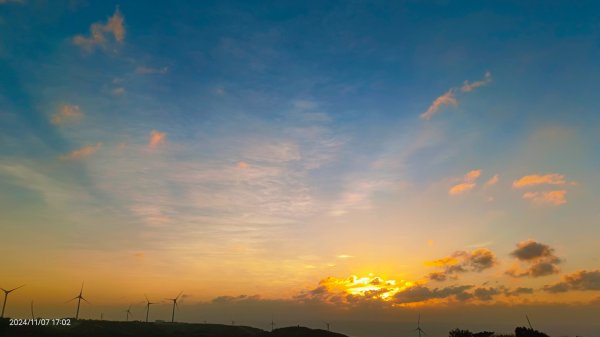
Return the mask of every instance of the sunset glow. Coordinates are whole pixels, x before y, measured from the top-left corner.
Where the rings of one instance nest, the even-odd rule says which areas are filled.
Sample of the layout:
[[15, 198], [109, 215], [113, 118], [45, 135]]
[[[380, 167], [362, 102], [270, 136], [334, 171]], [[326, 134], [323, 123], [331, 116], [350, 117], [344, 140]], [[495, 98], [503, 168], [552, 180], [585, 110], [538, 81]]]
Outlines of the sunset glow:
[[0, 288], [11, 289], [26, 284], [9, 295], [6, 316], [29, 317], [32, 300], [42, 317], [72, 317], [76, 308], [70, 300], [83, 288], [81, 317], [120, 320], [129, 305], [137, 320], [144, 315], [146, 296], [156, 302], [150, 320], [163, 320], [170, 312], [168, 300], [181, 293], [180, 322], [232, 323], [269, 329], [268, 323], [323, 328], [323, 320], [352, 337], [398, 337], [420, 314], [434, 336], [458, 327], [511, 333], [527, 314], [554, 336], [588, 336], [600, 331], [592, 316], [600, 312], [600, 206], [600, 114], [597, 95], [600, 91], [600, 2], [460, 1], [265, 1], [172, 2], [0, 0]]

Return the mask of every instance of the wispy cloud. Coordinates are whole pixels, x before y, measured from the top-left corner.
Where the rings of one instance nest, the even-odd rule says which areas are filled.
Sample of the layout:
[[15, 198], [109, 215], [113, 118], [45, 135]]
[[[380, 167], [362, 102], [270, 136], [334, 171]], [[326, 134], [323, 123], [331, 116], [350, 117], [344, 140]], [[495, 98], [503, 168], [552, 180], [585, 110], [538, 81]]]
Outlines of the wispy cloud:
[[[573, 181], [568, 181], [564, 175], [556, 173], [550, 173], [541, 175], [535, 174], [524, 176], [514, 181], [512, 185], [513, 189], [518, 189], [542, 186], [542, 185], [567, 186], [573, 186], [577, 183]], [[567, 202], [566, 198], [567, 190], [561, 189], [562, 190], [542, 191], [531, 191], [525, 192], [522, 196], [523, 199], [528, 200], [537, 205], [546, 205], [559, 206], [564, 204]]]
[[490, 187], [496, 185], [499, 181], [499, 176], [500, 175], [496, 174], [488, 180], [484, 185], [484, 187]]
[[548, 205], [559, 206], [564, 204], [567, 202], [566, 198], [567, 190], [553, 190], [555, 191], [535, 192], [527, 192], [522, 195], [523, 199], [530, 200], [537, 205]]
[[448, 192], [451, 195], [458, 195], [469, 191], [476, 187], [476, 180], [481, 176], [481, 170], [472, 170], [463, 176], [462, 182], [451, 187]]
[[136, 69], [136, 73], [140, 75], [147, 75], [156, 74], [163, 75], [168, 73], [169, 69], [169, 67], [155, 68], [143, 66], [138, 66]]
[[93, 50], [97, 46], [102, 48], [106, 48], [108, 42], [107, 37], [112, 35], [113, 39], [118, 43], [122, 43], [124, 41], [125, 35], [124, 19], [118, 7], [117, 7], [114, 14], [108, 19], [106, 23], [93, 23], [90, 27], [90, 35], [87, 37], [83, 35], [77, 35], [72, 40], [73, 43], [81, 47], [88, 52]]
[[94, 145], [88, 145], [64, 155], [60, 156], [61, 161], [62, 160], [73, 160], [80, 159], [91, 156], [99, 150], [101, 146], [101, 143], [98, 143]]
[[470, 92], [479, 87], [481, 87], [491, 82], [492, 78], [491, 74], [488, 70], [485, 74], [483, 79], [481, 80], [470, 83], [466, 80], [460, 88], [455, 87], [450, 89], [442, 95], [436, 98], [426, 111], [421, 114], [420, 117], [425, 120], [430, 120], [434, 114], [438, 113], [438, 112], [442, 107], [451, 105], [452, 106], [458, 106], [458, 100], [456, 96], [457, 93], [466, 93]]
[[421, 118], [427, 120], [431, 119], [433, 115], [437, 113], [440, 108], [444, 106], [451, 105], [455, 106], [459, 104], [455, 96], [455, 89], [450, 89], [449, 91], [435, 99], [433, 103], [429, 107], [427, 110], [420, 115]]
[[156, 130], [152, 130], [150, 134], [150, 138], [149, 140], [148, 147], [153, 149], [164, 143], [166, 139], [167, 134], [164, 132], [160, 132]]
[[117, 87], [112, 90], [112, 94], [116, 96], [121, 96], [125, 94], [126, 93], [126, 89], [122, 87]]
[[[565, 185], [568, 183], [564, 175], [556, 173], [547, 174], [541, 175], [536, 174], [524, 176], [519, 179], [514, 181], [512, 185], [516, 189], [545, 184], [550, 185]], [[573, 184], [572, 182], [568, 184]]]
[[75, 122], [81, 120], [84, 114], [77, 105], [65, 104], [60, 107], [58, 112], [52, 116], [51, 122], [56, 125], [60, 125], [71, 122]]
[[463, 86], [461, 87], [461, 91], [466, 93], [471, 91], [479, 87], [486, 85], [491, 82], [492, 79], [491, 72], [487, 71], [485, 74], [483, 79], [481, 80], [470, 83], [469, 82], [465, 80]]
[[505, 272], [506, 274], [515, 277], [539, 277], [559, 273], [559, 270], [557, 266], [561, 261], [554, 253], [554, 249], [547, 245], [530, 239], [518, 243], [517, 248], [510, 254], [518, 260], [525, 263], [528, 267], [524, 270], [518, 267], [514, 267]]

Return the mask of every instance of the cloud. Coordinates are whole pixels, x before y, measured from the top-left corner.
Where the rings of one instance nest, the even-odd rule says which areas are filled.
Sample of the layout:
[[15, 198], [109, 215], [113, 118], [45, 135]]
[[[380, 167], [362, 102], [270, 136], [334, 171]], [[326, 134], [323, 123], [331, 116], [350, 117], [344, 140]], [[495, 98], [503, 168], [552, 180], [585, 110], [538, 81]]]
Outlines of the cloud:
[[61, 125], [66, 123], [79, 121], [83, 117], [83, 113], [77, 105], [66, 104], [61, 106], [59, 110], [56, 114], [52, 116], [51, 122], [56, 125]]
[[490, 72], [488, 70], [484, 76], [482, 80], [470, 83], [466, 80], [460, 88], [455, 87], [450, 89], [442, 95], [436, 98], [426, 111], [421, 114], [419, 118], [426, 120], [430, 120], [434, 114], [438, 112], [441, 107], [450, 105], [457, 106], [458, 104], [458, 100], [456, 96], [456, 92], [467, 93], [473, 91], [474, 89], [485, 85], [491, 82], [492, 77]]
[[480, 272], [493, 267], [498, 263], [496, 256], [492, 251], [486, 248], [479, 248], [471, 252], [463, 251], [456, 251], [450, 256], [435, 260], [425, 262], [425, 265], [441, 268], [445, 270], [430, 273], [427, 277], [431, 280], [438, 281], [444, 281], [448, 279], [450, 275], [458, 273], [475, 272]]
[[591, 291], [600, 291], [600, 270], [593, 270], [589, 271], [585, 270], [581, 270], [570, 274], [563, 276], [562, 281], [552, 285], [547, 285], [543, 287], [543, 290], [552, 293], [557, 293], [566, 292], [570, 290]]
[[[537, 175], [539, 174], [528, 175], [516, 180], [512, 184], [513, 188], [518, 189], [541, 185], [554, 185], [559, 186], [572, 185], [576, 185], [576, 183], [572, 181], [571, 182], [567, 181], [564, 175], [556, 173], [549, 173], [551, 174]], [[554, 190], [552, 191], [533, 191], [525, 192], [522, 196], [523, 199], [528, 200], [537, 205], [548, 205], [559, 206], [567, 202], [566, 198], [567, 190]]]
[[471, 190], [476, 187], [476, 180], [481, 176], [481, 170], [473, 170], [465, 174], [463, 178], [463, 182], [452, 186], [448, 192], [451, 195], [458, 195], [466, 192]]
[[511, 255], [520, 260], [525, 261], [535, 260], [541, 258], [550, 257], [554, 257], [553, 253], [554, 251], [551, 247], [545, 244], [539, 243], [533, 240], [529, 239], [529, 240], [522, 241], [517, 244], [517, 249], [512, 252]]
[[566, 203], [566, 196], [567, 190], [553, 190], [555, 191], [539, 192], [527, 192], [522, 195], [523, 199], [530, 200], [537, 205], [551, 205], [558, 206]]
[[501, 293], [499, 289], [491, 287], [487, 288], [481, 287], [482, 288], [477, 288], [473, 291], [473, 295], [478, 299], [482, 301], [490, 301], [494, 298], [492, 297]]
[[109, 18], [105, 24], [99, 23], [93, 23], [90, 27], [90, 33], [89, 37], [78, 35], [73, 38], [72, 42], [87, 51], [92, 51], [96, 46], [100, 46], [102, 48], [106, 48], [107, 44], [107, 39], [106, 35], [110, 36], [112, 35], [113, 39], [118, 43], [123, 43], [125, 36], [125, 29], [123, 25], [124, 19], [118, 7], [117, 7], [114, 14]]
[[491, 82], [492, 79], [491, 72], [487, 71], [485, 74], [483, 79], [481, 80], [470, 83], [469, 82], [465, 80], [463, 86], [461, 87], [461, 91], [466, 93], [471, 91], [477, 88], [485, 85]]
[[533, 294], [534, 291], [533, 288], [521, 287], [516, 287], [518, 288], [510, 289], [505, 289], [504, 294], [507, 296], [519, 296], [525, 294]]
[[450, 297], [460, 300], [465, 300], [471, 298], [472, 294], [467, 293], [466, 291], [474, 287], [472, 285], [452, 286], [441, 288], [430, 289], [429, 287], [422, 285], [416, 285], [399, 292], [394, 295], [394, 302], [398, 304], [405, 304], [410, 303], [423, 302], [434, 299], [444, 299]]
[[329, 212], [329, 215], [334, 216], [342, 216], [353, 210], [365, 210], [373, 208], [373, 195], [379, 192], [386, 192], [393, 191], [399, 188], [399, 184], [395, 183], [395, 182], [382, 179], [383, 180], [356, 180], [349, 183], [344, 192], [340, 195], [339, 199], [332, 206]]
[[338, 255], [337, 258], [344, 259], [350, 258], [354, 257], [352, 255], [342, 254], [340, 255]]
[[514, 181], [512, 186], [517, 189], [522, 188], [544, 184], [555, 185], [563, 185], [567, 184], [565, 176], [557, 173], [549, 173], [551, 174], [538, 175], [536, 174], [524, 176], [519, 179]]
[[150, 135], [150, 139], [148, 145], [151, 148], [155, 148], [159, 146], [161, 144], [165, 142], [166, 138], [166, 133], [164, 132], [160, 132], [156, 130], [152, 130]]
[[510, 269], [505, 273], [514, 277], [524, 277], [528, 276], [533, 277], [539, 277], [559, 273], [559, 270], [557, 266], [561, 261], [554, 253], [554, 249], [547, 245], [531, 240], [525, 240], [517, 244], [517, 248], [510, 255], [527, 264], [528, 266], [525, 270], [515, 267]]
[[484, 187], [490, 187], [496, 185], [499, 181], [499, 176], [500, 175], [496, 174], [487, 181], [484, 185]]
[[74, 160], [83, 158], [91, 156], [93, 154], [99, 150], [101, 146], [101, 143], [97, 143], [96, 145], [88, 145], [81, 148], [73, 151], [65, 155], [60, 156], [61, 161], [62, 160]]
[[168, 73], [169, 69], [169, 67], [155, 68], [142, 66], [138, 66], [135, 71], [137, 74], [144, 75], [158, 74], [161, 75]]
[[459, 104], [454, 94], [454, 89], [450, 89], [449, 91], [435, 99], [434, 101], [425, 112], [423, 112], [420, 116], [422, 119], [429, 120], [442, 106], [451, 105], [455, 106]]
[[122, 87], [118, 87], [114, 89], [113, 88], [112, 93], [116, 96], [121, 96], [126, 93], [126, 89]]
[[250, 166], [251, 165], [243, 161], [241, 161], [237, 163], [237, 167], [240, 169], [248, 169]]
[[473, 183], [460, 183], [451, 187], [448, 193], [451, 195], [458, 195], [471, 190], [477, 185]]

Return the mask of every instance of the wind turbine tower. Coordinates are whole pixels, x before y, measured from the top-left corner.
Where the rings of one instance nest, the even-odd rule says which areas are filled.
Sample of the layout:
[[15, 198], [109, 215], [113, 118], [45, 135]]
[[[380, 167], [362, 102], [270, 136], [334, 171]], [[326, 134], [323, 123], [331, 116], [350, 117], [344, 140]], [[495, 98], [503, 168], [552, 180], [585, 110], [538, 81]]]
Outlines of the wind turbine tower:
[[328, 331], [330, 331], [330, 323], [328, 322], [323, 322], [326, 324], [327, 330]]
[[76, 317], [74, 318], [77, 320], [79, 315], [80, 307], [81, 300], [83, 300], [88, 303], [90, 303], [82, 296], [82, 292], [84, 284], [82, 281], [82, 284], [79, 295], [68, 301], [66, 302], [69, 302], [76, 299], [78, 300], [77, 305]]
[[177, 307], [178, 310], [178, 306], [177, 301], [179, 299], [183, 292], [180, 292], [177, 297], [170, 299], [166, 299], [173, 302], [172, 314], [172, 318], [171, 323], [175, 322], [174, 321], [175, 308]]
[[148, 318], [149, 314], [150, 305], [155, 304], [157, 303], [151, 302], [150, 302], [148, 298], [147, 297], [148, 296], [144, 296], [146, 297], [147, 304], [146, 320], [146, 324], [148, 322]]
[[34, 310], [33, 307], [33, 303], [35, 302], [31, 301], [31, 305], [30, 306], [31, 310], [31, 314], [32, 320], [35, 320]]
[[532, 329], [533, 330], [532, 326], [527, 314], [526, 313], [526, 318], [528, 322], [528, 324], [531, 330]]
[[420, 324], [420, 315], [419, 313], [418, 320], [418, 325], [416, 330], [414, 331], [417, 331], [419, 335], [419, 337], [421, 337], [422, 334], [426, 335], [426, 333], [421, 329]]
[[131, 308], [131, 304], [125, 312], [126, 312], [126, 321], [128, 321], [130, 315], [133, 316], [130, 310]]
[[1, 315], [0, 313], [0, 318], [3, 318], [4, 316], [5, 308], [7, 300], [8, 294], [24, 286], [25, 285], [21, 285], [21, 286], [9, 290], [3, 289], [5, 288], [0, 288], [4, 293], [4, 300]]

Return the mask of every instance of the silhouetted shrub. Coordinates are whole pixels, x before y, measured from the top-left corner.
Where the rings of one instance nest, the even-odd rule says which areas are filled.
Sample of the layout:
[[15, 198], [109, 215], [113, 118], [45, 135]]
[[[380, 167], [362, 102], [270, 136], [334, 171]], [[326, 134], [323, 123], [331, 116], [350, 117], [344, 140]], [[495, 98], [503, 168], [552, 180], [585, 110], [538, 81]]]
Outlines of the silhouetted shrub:
[[473, 334], [473, 337], [490, 337], [494, 335], [494, 332], [488, 331], [482, 331]]
[[549, 337], [548, 335], [544, 333], [530, 328], [522, 327], [517, 327], [515, 330], [515, 336], [518, 337]]
[[472, 332], [468, 330], [463, 330], [456, 328], [456, 329], [449, 331], [449, 337], [472, 337], [474, 336]]

